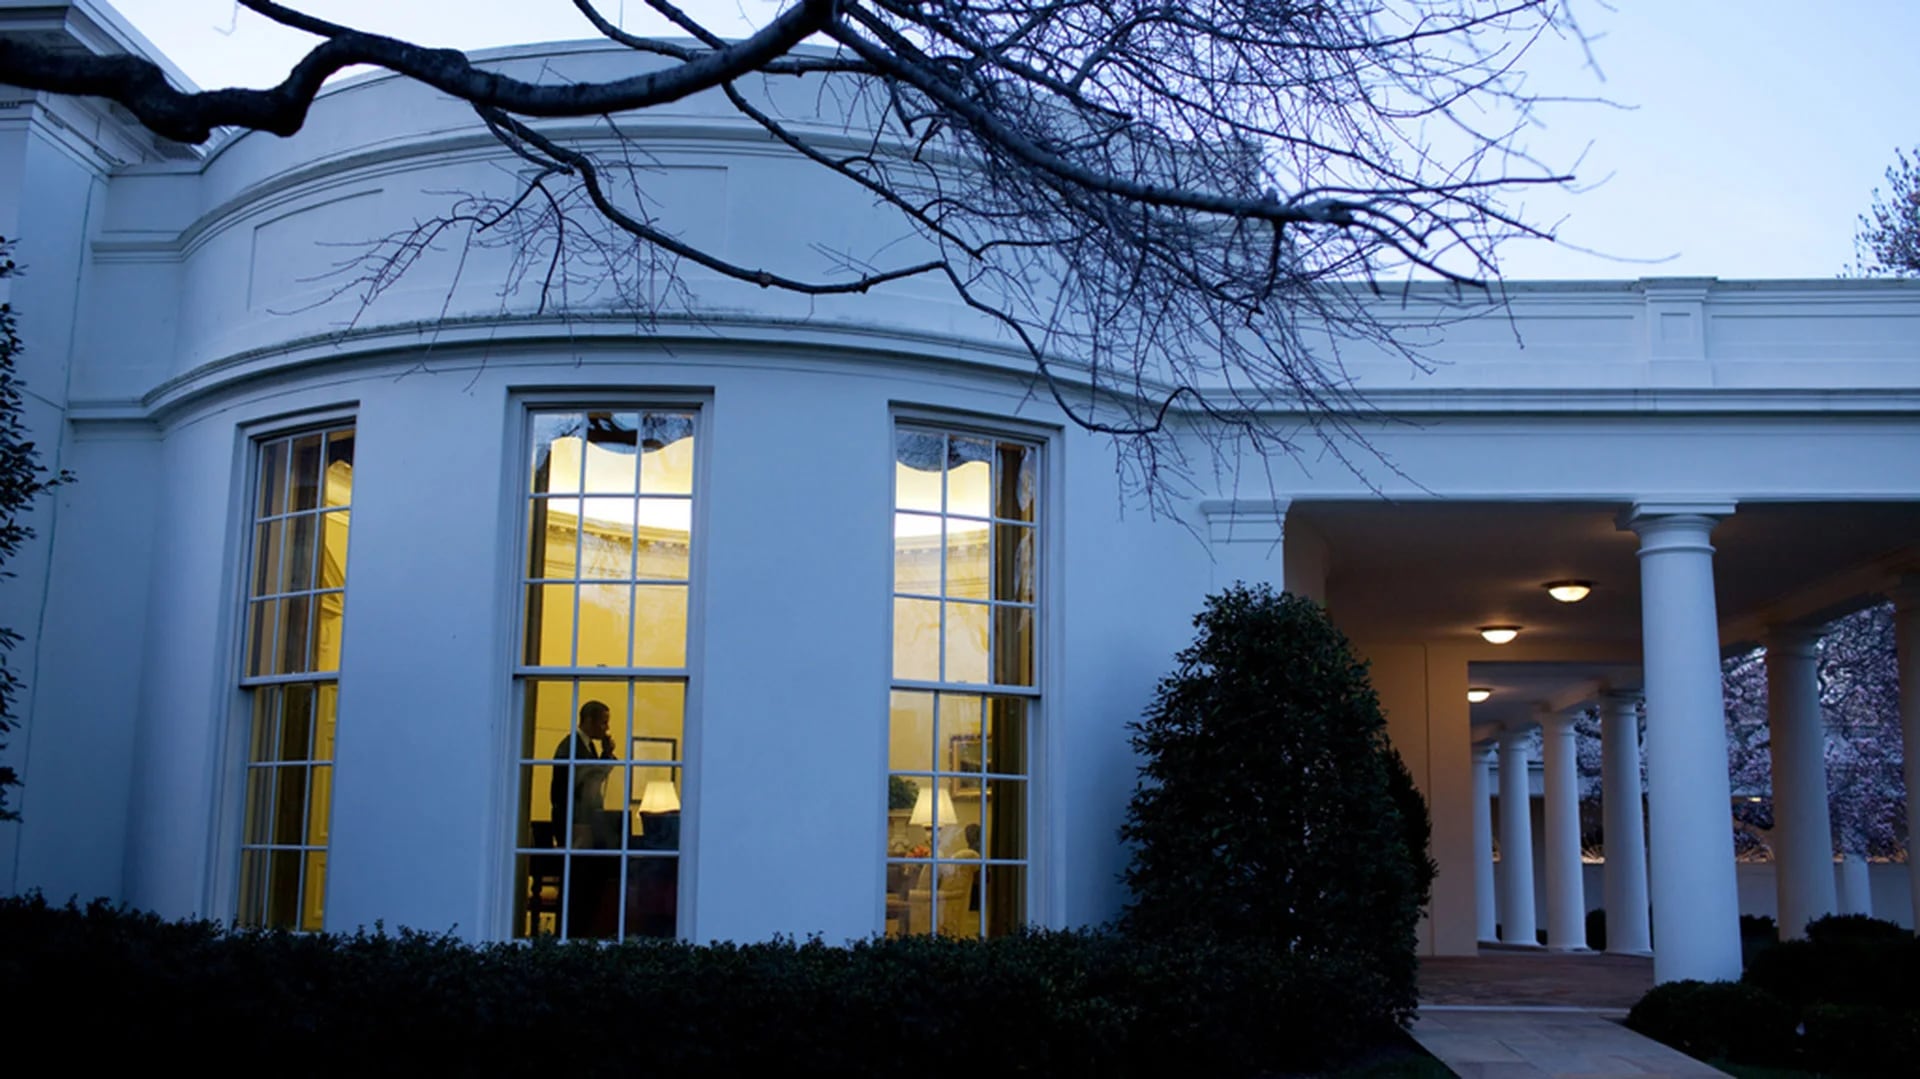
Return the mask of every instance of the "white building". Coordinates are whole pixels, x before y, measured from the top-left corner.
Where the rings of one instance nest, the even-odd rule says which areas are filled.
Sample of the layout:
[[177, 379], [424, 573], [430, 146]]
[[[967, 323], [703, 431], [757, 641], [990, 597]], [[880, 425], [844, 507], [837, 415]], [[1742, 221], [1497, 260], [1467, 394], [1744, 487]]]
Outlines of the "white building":
[[[243, 134], [202, 151], [158, 143], [105, 104], [14, 93], [0, 112], [0, 227], [27, 272], [12, 282], [42, 459], [78, 475], [31, 519], [41, 533], [0, 593], [29, 691], [12, 745], [24, 823], [0, 827], [0, 885], [55, 897], [106, 895], [157, 911], [345, 930], [379, 921], [495, 940], [564, 925], [575, 935], [671, 933], [694, 940], [986, 931], [1104, 921], [1122, 904], [1117, 828], [1135, 775], [1125, 738], [1208, 590], [1245, 578], [1320, 598], [1370, 661], [1396, 744], [1431, 803], [1439, 874], [1424, 949], [1469, 954], [1499, 919], [1509, 938], [1578, 947], [1583, 900], [1563, 714], [1604, 697], [1615, 721], [1645, 696], [1651, 815], [1646, 865], [1623, 842], [1606, 885], [1613, 947], [1645, 948], [1631, 915], [1650, 885], [1659, 976], [1728, 976], [1739, 969], [1718, 657], [1892, 593], [1900, 608], [1910, 785], [1920, 740], [1920, 283], [1679, 279], [1510, 286], [1511, 313], [1451, 327], [1425, 375], [1386, 355], [1348, 361], [1381, 417], [1363, 432], [1400, 470], [1278, 459], [1275, 486], [1193, 499], [1183, 521], [1131, 512], [1117, 489], [1110, 447], [1028, 393], [1026, 360], [929, 282], [819, 304], [689, 272], [698, 317], [552, 316], [497, 290], [507, 252], [431, 255], [368, 306], [334, 295], [343, 253], [497, 182], [509, 160], [464, 108], [396, 78], [363, 77], [330, 89], [296, 139]], [[858, 244], [871, 205], [696, 98], [624, 122], [659, 162], [651, 192], [697, 240], [746, 262], [804, 255], [822, 227]], [[1805, 649], [1781, 648], [1778, 678], [1776, 750], [1784, 907], [1814, 914], [1836, 903]], [[1482, 750], [1501, 730], [1546, 722], [1544, 894], [1494, 881]], [[150, 48], [98, 3], [5, 4], [0, 29], [106, 53]], [[608, 705], [610, 761], [553, 774], [587, 701]], [[588, 74], [621, 58], [601, 45], [503, 51], [499, 63]], [[1632, 835], [1638, 797], [1610, 798], [1609, 834]], [[1533, 850], [1526, 813], [1501, 820], [1504, 851]], [[1544, 584], [1590, 581], [1584, 602], [1556, 603]], [[1613, 737], [1608, 761], [1631, 773], [1636, 745]], [[1496, 624], [1520, 627], [1512, 644], [1481, 639]]]

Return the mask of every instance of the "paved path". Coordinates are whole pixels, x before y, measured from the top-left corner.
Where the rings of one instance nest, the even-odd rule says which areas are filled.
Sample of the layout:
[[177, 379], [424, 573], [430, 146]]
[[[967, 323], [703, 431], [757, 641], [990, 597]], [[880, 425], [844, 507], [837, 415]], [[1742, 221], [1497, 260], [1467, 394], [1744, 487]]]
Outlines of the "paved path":
[[1422, 1006], [1411, 1032], [1415, 1039], [1463, 1079], [1642, 1079], [1716, 1077], [1725, 1074], [1627, 1029], [1617, 1021], [1653, 984], [1651, 959], [1630, 957], [1485, 950], [1477, 957], [1423, 959], [1420, 974]]

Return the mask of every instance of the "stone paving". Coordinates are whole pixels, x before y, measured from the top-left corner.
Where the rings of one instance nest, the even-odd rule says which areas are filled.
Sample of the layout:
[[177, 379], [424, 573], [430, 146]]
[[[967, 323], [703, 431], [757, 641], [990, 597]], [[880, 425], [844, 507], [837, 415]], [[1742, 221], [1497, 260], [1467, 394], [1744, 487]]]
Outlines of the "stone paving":
[[1648, 958], [1484, 949], [1479, 957], [1424, 958], [1420, 972], [1422, 1006], [1411, 1032], [1417, 1041], [1463, 1079], [1641, 1079], [1714, 1077], [1726, 1074], [1626, 1029], [1617, 1021], [1653, 984], [1652, 961]]

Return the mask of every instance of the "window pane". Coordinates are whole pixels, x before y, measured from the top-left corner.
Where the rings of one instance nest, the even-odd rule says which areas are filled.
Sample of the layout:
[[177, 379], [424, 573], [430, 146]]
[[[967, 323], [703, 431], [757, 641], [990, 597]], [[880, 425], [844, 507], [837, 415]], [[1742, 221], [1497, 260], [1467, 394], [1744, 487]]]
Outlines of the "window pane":
[[527, 681], [525, 688], [520, 756], [527, 759], [549, 759], [572, 733], [574, 722], [574, 685], [571, 680]]
[[987, 700], [984, 767], [987, 772], [1020, 775], [1027, 774], [1027, 700], [1013, 697], [994, 697]]
[[673, 857], [632, 857], [628, 859], [625, 908], [626, 933], [627, 937], [671, 938], [677, 929], [677, 895], [678, 859]]
[[313, 587], [313, 575], [318, 519], [316, 515], [305, 515], [292, 518], [285, 523], [288, 530], [287, 550], [282, 566], [279, 592], [305, 592]]
[[937, 516], [909, 513], [895, 514], [895, 567], [894, 588], [895, 592], [939, 595], [941, 586], [941, 519]]
[[989, 607], [983, 604], [947, 603], [945, 607], [944, 648], [944, 680], [949, 682], [972, 683], [986, 683], [988, 675], [988, 637]]
[[305, 761], [310, 759], [310, 744], [313, 722], [313, 686], [304, 684], [288, 685], [283, 689], [281, 731], [278, 759], [285, 761]]
[[308, 846], [324, 847], [328, 842], [331, 784], [331, 766], [315, 766], [311, 771], [307, 820], [307, 832], [305, 842]]
[[351, 428], [343, 431], [335, 431], [328, 434], [326, 447], [323, 504], [327, 506], [345, 506], [351, 503], [352, 466], [355, 433]]
[[544, 855], [521, 855], [515, 859], [516, 903], [517, 914], [514, 932], [516, 939], [540, 935], [557, 935], [560, 931], [560, 916], [565, 858], [558, 854]]
[[331, 761], [334, 756], [334, 747], [337, 712], [337, 687], [331, 683], [319, 683], [317, 694], [316, 726], [314, 760]]
[[1035, 530], [1032, 526], [994, 525], [993, 574], [993, 599], [1031, 604], [1034, 600], [1035, 587], [1034, 578]]
[[271, 842], [279, 846], [296, 846], [302, 844], [305, 827], [307, 768], [300, 766], [279, 766], [272, 769], [278, 777], [274, 806]]
[[275, 521], [258, 526], [255, 531], [255, 541], [252, 555], [254, 568], [251, 585], [250, 595], [256, 597], [274, 594], [278, 591], [277, 585], [281, 578], [282, 540], [285, 522]]
[[982, 837], [986, 844], [984, 852], [988, 858], [1023, 860], [1027, 857], [1026, 834], [1027, 807], [1025, 802], [1027, 787], [1025, 781], [1006, 779], [987, 780], [985, 797], [981, 803]]
[[[894, 771], [929, 772], [934, 771], [934, 695], [930, 693], [896, 690], [891, 694], [889, 729], [889, 768]], [[911, 805], [900, 808], [912, 809]]]
[[679, 851], [682, 793], [679, 769], [660, 766], [637, 766], [631, 769], [630, 796], [633, 800], [632, 829], [629, 844], [630, 849], [658, 852], [675, 852]]
[[300, 925], [303, 931], [316, 932], [322, 929], [326, 858], [325, 851], [316, 851], [305, 854], [304, 897]]
[[636, 667], [680, 667], [685, 665], [687, 630], [687, 587], [680, 585], [642, 585], [635, 588], [636, 612], [632, 665]]
[[984, 870], [980, 898], [986, 934], [992, 938], [1016, 933], [1024, 923], [1026, 910], [1026, 867], [1015, 865], [987, 865]]
[[998, 447], [999, 459], [998, 488], [996, 492], [995, 516], [1029, 522], [1033, 521], [1038, 488], [1036, 452], [1033, 448], [1011, 443], [1000, 443]]
[[248, 621], [245, 669], [249, 677], [270, 674], [275, 645], [274, 632], [279, 616], [277, 599], [250, 603], [247, 614]]
[[273, 797], [276, 769], [271, 767], [253, 767], [248, 770], [246, 782], [246, 805], [243, 823], [243, 842], [250, 844], [262, 844], [270, 841], [273, 816]]
[[584, 515], [580, 552], [580, 577], [590, 579], [630, 580], [633, 576], [635, 501], [629, 497], [603, 497], [586, 498], [579, 504]]
[[252, 717], [248, 761], [259, 762], [274, 759], [276, 752], [278, 689], [264, 688], [252, 694]]
[[298, 673], [311, 670], [310, 637], [312, 596], [303, 595], [282, 600], [280, 607], [280, 625], [277, 632], [279, 657], [275, 669], [276, 673]]
[[323, 588], [344, 588], [350, 517], [350, 510], [336, 510], [322, 516], [321, 532], [322, 551], [318, 567], [317, 586]]
[[574, 498], [534, 499], [530, 507], [528, 576], [533, 579], [570, 579], [576, 576], [578, 532], [578, 525], [583, 511], [581, 500]]
[[[605, 705], [607, 717], [605, 745], [601, 747], [601, 756], [624, 759], [626, 755], [625, 745], [630, 733], [630, 684], [624, 680], [616, 681], [582, 680], [578, 687], [578, 705], [575, 712], [575, 727], [588, 735], [595, 733], [586, 730], [588, 705], [596, 703]], [[585, 755], [577, 752], [567, 756]]]
[[950, 518], [947, 523], [945, 595], [951, 598], [989, 599], [989, 526], [984, 522]]
[[566, 936], [577, 939], [611, 939], [618, 934], [621, 910], [619, 891], [621, 872], [620, 858], [616, 855], [569, 856], [566, 889]]
[[937, 601], [896, 599], [894, 603], [893, 648], [893, 672], [896, 679], [933, 681], [939, 678], [940, 605]]
[[993, 609], [994, 623], [993, 631], [994, 665], [993, 679], [996, 683], [1021, 686], [1034, 685], [1033, 654], [1032, 611], [1028, 608], [996, 605]]
[[651, 413], [646, 416], [643, 434], [641, 466], [641, 490], [648, 495], [673, 494], [691, 495], [695, 445], [693, 416], [685, 414]]
[[300, 851], [280, 850], [270, 853], [267, 885], [268, 895], [266, 925], [275, 928], [294, 928], [298, 916], [302, 855]]
[[[580, 488], [578, 438], [584, 427], [584, 417], [574, 413], [536, 413], [533, 417], [533, 441], [530, 470], [532, 492], [539, 493], [554, 491], [577, 492]], [[555, 454], [556, 443], [562, 446], [562, 454]]]
[[[560, 848], [566, 845], [566, 837], [570, 834], [568, 822], [564, 817], [568, 807], [565, 768], [544, 765], [524, 765], [519, 769], [522, 786], [516, 825], [516, 847], [542, 850]], [[559, 820], [554, 817], [556, 808], [563, 815]]]
[[316, 597], [317, 609], [314, 649], [315, 656], [314, 671], [332, 672], [339, 670], [344, 604], [344, 592], [334, 591], [321, 594]]
[[[685, 747], [684, 728], [685, 685], [677, 682], [641, 682], [633, 686], [634, 704], [632, 738], [671, 742], [677, 760], [684, 760]], [[656, 748], [647, 748], [648, 753], [658, 752]]]
[[631, 413], [591, 412], [587, 417], [585, 474], [583, 491], [590, 494], [632, 494], [636, 489], [636, 463], [639, 440], [638, 415]]
[[942, 511], [942, 492], [943, 468], [946, 454], [944, 436], [901, 429], [896, 434], [895, 502], [897, 509], [938, 513]]
[[985, 518], [991, 512], [992, 446], [986, 440], [952, 436], [949, 443], [947, 479], [946, 513]]
[[569, 585], [529, 585], [525, 627], [525, 643], [524, 660], [529, 666], [571, 666], [574, 611], [573, 587]]
[[279, 657], [275, 669], [276, 673], [298, 673], [311, 670], [310, 640], [312, 596], [302, 595], [282, 600], [280, 607], [281, 620], [278, 632]]
[[638, 502], [637, 575], [640, 579], [685, 580], [689, 578], [692, 501], [684, 498], [642, 498]]
[[616, 585], [583, 584], [579, 589], [579, 628], [577, 665], [584, 667], [622, 667], [626, 665], [632, 630], [632, 586], [623, 583]]
[[943, 753], [938, 766], [948, 772], [981, 774], [984, 756], [981, 744], [983, 697], [962, 694], [941, 694], [939, 698], [939, 736]]
[[264, 444], [261, 448], [259, 472], [259, 494], [256, 507], [257, 515], [261, 517], [277, 515], [286, 512], [286, 473], [288, 445], [285, 439]]
[[313, 509], [318, 507], [323, 454], [322, 435], [316, 433], [299, 437], [293, 440], [290, 473], [291, 500], [288, 509], [293, 512]]
[[976, 858], [980, 856], [982, 809], [982, 780], [955, 777], [942, 780], [942, 784], [951, 794], [951, 803], [938, 805], [936, 815], [942, 819], [936, 837], [935, 855], [944, 858]]

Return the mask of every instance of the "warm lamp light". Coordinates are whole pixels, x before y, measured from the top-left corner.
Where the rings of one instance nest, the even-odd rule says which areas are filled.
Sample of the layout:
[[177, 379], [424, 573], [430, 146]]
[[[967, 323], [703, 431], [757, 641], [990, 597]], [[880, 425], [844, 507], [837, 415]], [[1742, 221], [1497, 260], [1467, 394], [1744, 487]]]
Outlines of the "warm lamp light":
[[1492, 689], [1483, 687], [1472, 687], [1467, 690], [1467, 700], [1471, 703], [1480, 703], [1489, 699], [1492, 694]]
[[1576, 603], [1586, 598], [1593, 591], [1591, 582], [1579, 580], [1563, 580], [1550, 582], [1544, 585], [1550, 596], [1557, 601], [1564, 603]]
[[1504, 645], [1514, 640], [1520, 632], [1521, 627], [1513, 625], [1489, 625], [1479, 627], [1479, 633], [1482, 638], [1489, 643], [1497, 645]]
[[650, 780], [645, 785], [639, 811], [644, 814], [679, 812], [681, 806], [677, 791], [670, 780]]
[[[935, 824], [934, 811], [934, 797], [930, 785], [921, 787], [909, 820], [910, 825], [931, 827]], [[938, 820], [944, 824], [956, 823], [958, 815], [956, 808], [949, 792], [945, 788], [938, 790]]]

